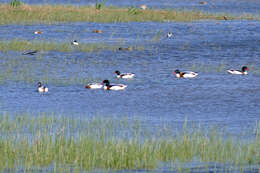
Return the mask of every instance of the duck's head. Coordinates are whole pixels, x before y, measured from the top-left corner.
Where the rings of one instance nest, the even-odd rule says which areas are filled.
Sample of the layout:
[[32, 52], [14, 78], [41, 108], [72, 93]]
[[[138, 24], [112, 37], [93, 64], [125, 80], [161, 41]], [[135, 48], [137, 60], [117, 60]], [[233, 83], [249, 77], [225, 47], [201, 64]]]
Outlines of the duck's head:
[[109, 80], [103, 80], [103, 82], [101, 82], [107, 86], [111, 84], [110, 83]]
[[115, 74], [120, 75], [120, 71], [117, 70], [116, 69]]
[[41, 87], [42, 86], [41, 82], [38, 82], [37, 85], [39, 87]]
[[180, 72], [177, 68], [174, 72], [174, 74], [179, 74]]
[[242, 72], [249, 71], [249, 68], [247, 66], [243, 66], [242, 68]]

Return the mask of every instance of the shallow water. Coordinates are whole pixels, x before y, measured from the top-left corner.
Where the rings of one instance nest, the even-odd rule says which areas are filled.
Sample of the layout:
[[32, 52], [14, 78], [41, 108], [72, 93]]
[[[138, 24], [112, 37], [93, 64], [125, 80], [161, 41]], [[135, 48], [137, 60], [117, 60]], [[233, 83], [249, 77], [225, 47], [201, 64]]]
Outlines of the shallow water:
[[[217, 23], [213, 20], [187, 23], [128, 23], [106, 24], [84, 23], [48, 25], [35, 25], [31, 26], [15, 25], [0, 26], [1, 41], [6, 40], [19, 39], [32, 41], [41, 40], [53, 42], [69, 42], [73, 39], [77, 39], [81, 43], [103, 43], [125, 47], [129, 46], [142, 47], [131, 51], [102, 51], [89, 53], [75, 52], [41, 52], [34, 56], [23, 56], [20, 52], [10, 51], [1, 53], [0, 58], [1, 66], [0, 70], [3, 77], [8, 71], [9, 76], [1, 80], [0, 87], [0, 111], [15, 113], [24, 112], [34, 113], [41, 112], [53, 112], [67, 116], [84, 117], [102, 116], [109, 117], [122, 117], [127, 116], [131, 118], [143, 120], [152, 126], [164, 122], [175, 124], [180, 127], [185, 120], [206, 126], [216, 125], [220, 128], [224, 127], [232, 133], [238, 134], [245, 130], [252, 130], [260, 116], [260, 58], [260, 21], [224, 21]], [[122, 83], [128, 85], [125, 91], [88, 90], [83, 87], [88, 82], [102, 82], [103, 79], [108, 79], [115, 83]], [[177, 79], [173, 74], [174, 69], [198, 71], [199, 75], [197, 79]], [[247, 65], [251, 69], [248, 76], [227, 75], [226, 69], [233, 68], [240, 69], [242, 65]], [[136, 78], [131, 80], [121, 80], [115, 79], [114, 70], [136, 73]], [[45, 94], [36, 93], [36, 83], [40, 80], [49, 87], [49, 93]], [[91, 32], [95, 29], [104, 30], [104, 34], [96, 34]], [[173, 38], [167, 39], [166, 35], [169, 30], [174, 33]], [[43, 35], [33, 35], [34, 30], [43, 30]], [[23, 76], [20, 80], [19, 75]]]

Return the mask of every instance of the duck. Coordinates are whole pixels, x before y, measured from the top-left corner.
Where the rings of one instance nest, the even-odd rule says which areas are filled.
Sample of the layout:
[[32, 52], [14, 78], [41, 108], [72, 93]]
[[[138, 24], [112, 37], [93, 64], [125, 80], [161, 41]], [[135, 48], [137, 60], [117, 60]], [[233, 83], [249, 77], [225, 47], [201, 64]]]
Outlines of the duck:
[[39, 82], [37, 83], [38, 87], [38, 92], [42, 92], [40, 93], [44, 92], [48, 92], [48, 88], [47, 87], [42, 85], [41, 82]]
[[70, 43], [73, 45], [78, 45], [80, 44], [76, 41], [78, 40], [74, 40], [74, 41]]
[[42, 34], [42, 32], [40, 31], [35, 31], [34, 34]]
[[193, 78], [197, 76], [198, 74], [198, 73], [190, 71], [188, 71], [180, 72], [177, 68], [174, 72], [175, 76], [178, 78]]
[[86, 85], [85, 88], [90, 89], [100, 89], [104, 86], [100, 83], [90, 83]]
[[37, 50], [35, 50], [33, 51], [25, 52], [21, 55], [34, 55], [39, 51]]
[[101, 30], [93, 30], [93, 33], [103, 33], [103, 31]]
[[121, 72], [117, 70], [114, 72], [117, 76], [116, 75], [117, 78], [130, 79], [132, 78], [136, 75], [133, 73], [119, 73]]
[[168, 32], [167, 37], [168, 38], [172, 37], [173, 33], [172, 35], [172, 32]]
[[227, 70], [228, 73], [233, 74], [246, 75], [248, 74], [249, 68], [247, 66], [243, 66], [241, 70], [235, 70], [231, 69]]
[[127, 86], [128, 85], [120, 84], [110, 84], [109, 80], [105, 80], [103, 81], [104, 89], [107, 90], [124, 90]]
[[119, 47], [118, 50], [123, 51], [132, 51], [134, 49], [132, 47], [128, 47], [124, 48], [125, 47]]
[[140, 5], [140, 9], [145, 10], [147, 9], [147, 7], [144, 3], [143, 5]]

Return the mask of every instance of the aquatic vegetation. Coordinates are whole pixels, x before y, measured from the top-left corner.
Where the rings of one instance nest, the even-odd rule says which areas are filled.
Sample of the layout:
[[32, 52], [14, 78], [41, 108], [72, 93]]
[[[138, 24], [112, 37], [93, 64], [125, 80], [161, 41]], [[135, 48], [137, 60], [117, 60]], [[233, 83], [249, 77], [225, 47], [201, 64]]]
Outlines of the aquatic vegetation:
[[21, 6], [23, 3], [21, 0], [11, 0], [10, 5], [10, 6], [15, 7]]
[[[126, 8], [110, 7], [102, 5], [104, 3], [97, 3], [96, 6], [79, 6], [81, 7], [66, 5], [29, 5], [23, 4], [14, 9], [11, 5], [1, 4], [0, 7], [0, 24], [17, 24], [21, 23], [25, 24], [40, 23], [45, 23], [50, 24], [60, 22], [124, 22], [129, 22], [134, 21], [138, 22], [149, 21], [161, 22], [174, 21], [182, 21], [207, 20], [224, 20], [223, 14], [211, 14], [200, 11], [174, 10], [176, 9], [163, 10], [155, 9], [141, 10], [134, 8]], [[226, 15], [228, 20], [239, 19], [259, 19], [259, 17], [245, 14], [241, 16], [230, 15]]]
[[32, 115], [28, 113], [11, 116], [7, 113], [0, 115], [0, 130], [1, 134], [0, 141], [0, 170], [15, 169], [23, 165], [25, 170], [54, 166], [57, 170], [61, 166], [87, 170], [100, 169], [106, 170], [143, 169], [151, 170], [157, 168], [161, 162], [165, 162], [172, 163], [172, 169], [182, 170], [182, 163], [187, 163], [195, 161], [202, 163], [214, 162], [216, 164], [221, 163], [234, 165], [232, 167], [238, 166], [242, 170], [250, 165], [259, 170], [260, 152], [260, 143], [259, 124], [256, 125], [255, 136], [248, 140], [243, 139], [235, 136], [225, 136], [225, 132], [221, 132], [216, 130], [205, 131], [199, 128], [188, 128], [185, 122], [182, 130], [178, 131], [166, 125], [163, 129], [154, 127], [150, 129], [145, 126], [139, 120], [129, 120], [127, 117], [122, 119], [93, 118], [87, 119], [79, 119], [67, 117], [59, 115], [39, 113], [38, 115]]
[[69, 43], [64, 42], [62, 43], [51, 42], [41, 41], [36, 41], [18, 40], [13, 40], [9, 41], [0, 41], [0, 51], [8, 51], [12, 50], [13, 51], [26, 51], [31, 50], [46, 51], [50, 51], [69, 52], [77, 51], [82, 52], [88, 52], [90, 53], [94, 51], [109, 50], [117, 50], [119, 46], [115, 45], [112, 45], [104, 43], [93, 43], [85, 44], [83, 43], [77, 46], [74, 46]]

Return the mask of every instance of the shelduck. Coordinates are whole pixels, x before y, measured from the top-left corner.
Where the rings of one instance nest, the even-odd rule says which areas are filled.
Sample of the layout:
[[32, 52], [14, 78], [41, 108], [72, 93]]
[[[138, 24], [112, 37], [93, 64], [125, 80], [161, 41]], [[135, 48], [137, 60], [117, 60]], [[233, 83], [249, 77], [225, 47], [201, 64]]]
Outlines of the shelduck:
[[35, 31], [34, 34], [42, 34], [42, 32], [40, 31]]
[[198, 74], [198, 73], [190, 71], [188, 71], [180, 72], [178, 69], [174, 71], [175, 76], [178, 78], [193, 78], [197, 76]]
[[74, 41], [70, 43], [73, 45], [78, 45], [80, 44], [76, 41], [78, 40], [74, 40]]
[[116, 76], [117, 78], [130, 79], [134, 77], [136, 75], [133, 73], [119, 73], [121, 72], [117, 70], [116, 72], [115, 70], [115, 74], [118, 76]]
[[147, 8], [148, 7], [144, 4], [142, 5], [140, 5], [140, 7], [142, 10], [146, 10]]
[[38, 92], [48, 92], [48, 88], [47, 87], [42, 85], [41, 82], [39, 82], [37, 83], [38, 87]]
[[93, 30], [93, 33], [103, 33], [103, 31], [101, 30]]
[[167, 37], [167, 38], [171, 38], [173, 34], [171, 33], [173, 32], [168, 32]]
[[107, 90], [124, 90], [127, 86], [128, 85], [120, 84], [110, 84], [109, 80], [105, 80], [103, 81], [104, 87], [104, 89]]
[[246, 75], [248, 74], [249, 68], [247, 66], [243, 66], [241, 70], [235, 70], [231, 69], [227, 70], [228, 73], [233, 74]]
[[104, 86], [100, 83], [90, 83], [86, 85], [85, 88], [92, 89], [100, 89]]

